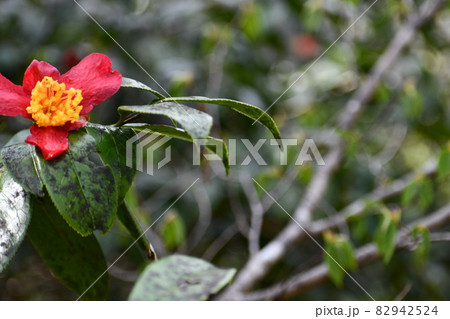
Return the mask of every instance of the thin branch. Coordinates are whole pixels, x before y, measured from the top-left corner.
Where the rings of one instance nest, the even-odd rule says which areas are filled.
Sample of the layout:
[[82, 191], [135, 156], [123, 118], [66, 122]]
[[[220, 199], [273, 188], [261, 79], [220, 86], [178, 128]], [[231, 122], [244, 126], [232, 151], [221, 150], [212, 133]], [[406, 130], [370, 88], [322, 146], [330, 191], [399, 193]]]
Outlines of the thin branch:
[[248, 234], [249, 250], [250, 256], [255, 255], [260, 249], [260, 235], [263, 221], [264, 209], [258, 197], [252, 180], [250, 176], [246, 173], [242, 173], [239, 177], [243, 191], [248, 201], [251, 213], [250, 228]]
[[[401, 52], [414, 37], [415, 31], [434, 15], [445, 0], [430, 0], [422, 4], [417, 14], [410, 15], [406, 23], [398, 31], [376, 63], [368, 77], [350, 99], [338, 120], [338, 129], [350, 129], [356, 121], [373, 95], [384, 74], [399, 56]], [[219, 298], [230, 299], [241, 291], [248, 291], [269, 272], [274, 265], [285, 256], [289, 248], [293, 246], [304, 232], [294, 222], [290, 222], [272, 241], [251, 258], [239, 273], [234, 282]], [[312, 213], [314, 209], [324, 196], [333, 173], [339, 166], [344, 155], [345, 145], [344, 140], [340, 139], [331, 149], [324, 159], [326, 165], [318, 167], [311, 182], [308, 186], [301, 202], [294, 215], [297, 222], [303, 224], [308, 224], [312, 218]]]
[[413, 286], [411, 282], [408, 282], [402, 290], [394, 299], [394, 301], [402, 301], [410, 291], [411, 290]]
[[246, 216], [246, 212], [243, 207], [239, 197], [239, 195], [235, 187], [234, 187], [229, 183], [227, 183], [228, 198], [231, 208], [233, 214], [234, 214], [236, 225], [238, 230], [244, 237], [248, 238], [249, 229], [250, 227], [245, 216]]
[[278, 181], [276, 185], [271, 192], [272, 199], [267, 195], [263, 197], [262, 202], [264, 212], [267, 212], [275, 203], [272, 198], [278, 201], [291, 187], [295, 180], [299, 172], [298, 167], [294, 166], [290, 166], [288, 170], [284, 174], [282, 179]]
[[430, 236], [430, 241], [435, 242], [443, 242], [450, 241], [450, 232], [441, 232], [437, 233], [431, 233]]
[[209, 260], [209, 261], [213, 259], [222, 248], [238, 233], [237, 227], [235, 225], [231, 225], [222, 232], [219, 236], [207, 249], [204, 253], [202, 257], [202, 259]]
[[196, 224], [187, 240], [187, 251], [190, 252], [194, 249], [203, 237], [211, 223], [212, 209], [210, 198], [205, 186], [202, 184], [197, 187], [193, 189], [193, 194], [197, 203], [198, 208], [199, 212], [198, 218]]
[[[295, 296], [320, 284], [328, 279], [328, 268], [324, 262], [319, 265], [292, 277], [284, 283], [277, 284], [271, 287], [257, 291], [244, 295], [245, 294], [237, 295], [238, 299], [251, 300], [272, 300], [289, 298]], [[396, 245], [397, 249], [409, 247], [410, 239], [410, 231], [417, 225], [421, 225], [426, 227], [430, 230], [438, 229], [450, 223], [450, 204], [443, 207], [437, 211], [413, 222], [408, 225], [399, 232]], [[361, 247], [355, 251], [355, 256], [360, 267], [373, 262], [380, 258], [380, 254], [376, 245], [372, 243]], [[434, 241], [439, 240], [450, 240], [450, 233], [438, 233], [440, 236], [431, 236]]]
[[[394, 181], [389, 186], [381, 186], [377, 188], [371, 193], [358, 199], [347, 206], [337, 214], [329, 218], [313, 222], [308, 228], [308, 232], [314, 236], [320, 235], [323, 231], [339, 227], [340, 225], [345, 224], [350, 217], [358, 216], [363, 213], [368, 204], [382, 201], [391, 197], [398, 195], [409, 185], [415, 180], [418, 174], [429, 177], [435, 174], [437, 169], [437, 161], [433, 159], [425, 163], [419, 173], [414, 172], [406, 175], [405, 176]], [[299, 240], [307, 238], [304, 233]]]

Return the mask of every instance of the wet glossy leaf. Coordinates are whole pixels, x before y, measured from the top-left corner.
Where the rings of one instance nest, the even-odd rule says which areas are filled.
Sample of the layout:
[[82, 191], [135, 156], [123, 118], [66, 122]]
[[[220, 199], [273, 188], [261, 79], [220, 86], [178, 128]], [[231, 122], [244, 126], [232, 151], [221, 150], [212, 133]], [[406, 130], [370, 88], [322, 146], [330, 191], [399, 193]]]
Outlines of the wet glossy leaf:
[[34, 146], [28, 144], [22, 143], [20, 144], [16, 144], [4, 147], [1, 151], [1, 156], [4, 164], [16, 182], [17, 182], [27, 191], [40, 197], [44, 196], [43, 183], [37, 171], [38, 161]]
[[[124, 127], [132, 128], [137, 131], [147, 131], [150, 133], [156, 133], [167, 136], [192, 142], [193, 141], [190, 135], [186, 133], [186, 131], [175, 127], [163, 125], [137, 124], [128, 124]], [[229, 173], [229, 159], [228, 148], [225, 142], [221, 139], [209, 137], [205, 140], [206, 144], [205, 147], [210, 151], [220, 157], [225, 168], [227, 176]]]
[[86, 127], [86, 131], [95, 139], [99, 155], [105, 164], [111, 167], [118, 192], [118, 203], [120, 204], [128, 191], [136, 175], [136, 170], [127, 166], [126, 154], [127, 154], [126, 146], [127, 140], [136, 136], [136, 133], [131, 129], [90, 124]]
[[122, 77], [122, 85], [120, 86], [124, 87], [140, 89], [145, 90], [150, 92], [156, 96], [160, 99], [164, 99], [166, 97], [165, 96], [155, 90], [152, 89], [146, 85], [136, 80], [130, 78]]
[[110, 167], [104, 165], [100, 157], [96, 151], [97, 147], [94, 138], [81, 130], [69, 134], [69, 149], [63, 154], [54, 159], [46, 161], [38, 152], [39, 166], [42, 179], [54, 203], [58, 210], [73, 229], [85, 236], [90, 234], [95, 230], [107, 231], [111, 226], [117, 210], [117, 192], [114, 177]]
[[181, 97], [165, 98], [162, 102], [196, 102], [212, 104], [229, 107], [234, 110], [258, 122], [270, 130], [273, 135], [275, 139], [281, 139], [281, 135], [272, 117], [259, 108], [250, 104], [238, 101], [228, 99], [218, 98], [210, 98], [198, 96], [194, 96], [190, 97]]
[[[48, 196], [41, 199], [34, 196], [31, 201], [32, 216], [29, 228], [27, 234], [36, 250], [57, 278], [73, 291], [80, 295], [86, 291], [82, 298], [86, 300], [105, 300], [108, 294], [109, 282], [108, 272], [102, 276], [103, 272], [108, 268], [102, 250], [93, 234], [84, 238], [70, 228], [60, 215], [52, 203]], [[88, 291], [87, 289], [99, 278], [99, 279]]]
[[178, 255], [174, 255], [163, 259], [146, 267], [136, 283], [128, 299], [132, 300], [206, 300], [212, 295], [216, 294], [230, 282], [235, 273], [235, 269], [221, 269], [214, 266], [205, 261], [196, 258]]
[[29, 194], [25, 192], [23, 188], [17, 183], [13, 179], [7, 170], [3, 166], [0, 169], [0, 273], [4, 270], [7, 265], [14, 255], [21, 243], [29, 223], [30, 217]]
[[163, 103], [159, 103], [147, 105], [133, 106], [122, 106], [118, 108], [120, 113], [136, 113], [147, 114], [162, 115], [166, 116], [180, 124], [191, 137], [193, 139], [203, 139], [208, 137], [213, 121], [212, 117], [208, 114], [181, 104], [170, 102], [165, 102]]

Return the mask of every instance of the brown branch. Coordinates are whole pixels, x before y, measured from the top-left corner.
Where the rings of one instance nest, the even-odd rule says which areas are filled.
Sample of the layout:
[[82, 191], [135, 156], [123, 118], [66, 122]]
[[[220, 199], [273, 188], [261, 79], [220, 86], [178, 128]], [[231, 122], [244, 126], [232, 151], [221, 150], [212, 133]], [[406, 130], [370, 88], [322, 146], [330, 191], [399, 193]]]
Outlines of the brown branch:
[[[328, 279], [328, 267], [322, 262], [321, 264], [292, 277], [284, 283], [277, 284], [271, 287], [247, 294], [242, 294], [238, 296], [239, 299], [250, 300], [269, 300], [286, 299], [300, 294], [320, 284]], [[450, 205], [447, 205], [435, 212], [411, 223], [399, 232], [396, 246], [398, 249], [410, 247], [411, 242], [410, 231], [417, 225], [425, 226], [430, 230], [436, 230], [450, 223]], [[376, 245], [372, 243], [355, 250], [355, 256], [360, 267], [373, 262], [380, 258], [380, 254]], [[450, 239], [449, 233], [438, 233], [431, 236], [431, 241], [442, 241]]]
[[[350, 129], [356, 121], [373, 95], [384, 74], [398, 57], [407, 44], [412, 41], [416, 30], [433, 16], [445, 0], [430, 0], [422, 4], [417, 13], [411, 14], [404, 25], [398, 31], [376, 63], [369, 75], [360, 87], [352, 96], [340, 116], [338, 122], [338, 129]], [[274, 239], [256, 254], [251, 257], [236, 278], [234, 282], [219, 298], [224, 299], [232, 299], [240, 292], [249, 290], [270, 271], [275, 264], [284, 257], [287, 252], [301, 237], [304, 232], [295, 222], [290, 222]], [[332, 175], [339, 166], [344, 155], [345, 147], [345, 141], [340, 139], [331, 149], [324, 159], [326, 165], [318, 167], [311, 182], [308, 186], [301, 202], [295, 212], [294, 217], [299, 224], [308, 224], [312, 218], [313, 211], [324, 195]]]

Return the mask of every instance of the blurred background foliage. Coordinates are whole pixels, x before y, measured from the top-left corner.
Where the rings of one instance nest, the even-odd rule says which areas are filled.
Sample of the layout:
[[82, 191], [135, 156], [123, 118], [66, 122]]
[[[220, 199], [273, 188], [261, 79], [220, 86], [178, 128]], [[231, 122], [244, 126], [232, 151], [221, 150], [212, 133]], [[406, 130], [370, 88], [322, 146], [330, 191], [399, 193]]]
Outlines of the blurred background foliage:
[[[284, 138], [313, 139], [324, 155], [339, 133], [334, 128], [337, 116], [351, 94], [366, 76], [398, 28], [421, 1], [380, 1], [305, 73], [307, 69], [371, 3], [359, 0], [257, 1], [235, 0], [92, 0], [79, 2], [111, 36], [105, 33], [75, 2], [52, 0], [0, 0], [0, 72], [17, 84], [21, 83], [25, 69], [33, 59], [44, 60], [65, 71], [91, 52], [107, 54], [121, 73], [172, 95], [199, 95], [238, 99], [266, 109], [277, 101], [269, 111], [279, 126]], [[378, 186], [385, 185], [406, 173], [417, 171], [424, 163], [450, 148], [448, 141], [450, 130], [450, 5], [417, 34], [413, 42], [389, 71], [355, 128], [343, 135], [349, 144], [344, 163], [336, 173], [316, 217], [327, 217]], [[259, 151], [268, 165], [260, 166], [253, 159], [248, 166], [233, 166], [227, 178], [219, 162], [210, 162], [200, 167], [192, 165], [192, 144], [171, 140], [172, 162], [151, 176], [139, 173], [135, 184], [135, 191], [127, 195], [143, 228], [149, 226], [198, 176], [202, 179], [147, 233], [160, 257], [176, 251], [206, 259], [221, 267], [241, 268], [248, 258], [249, 195], [243, 190], [254, 187], [251, 176], [269, 191], [283, 178], [289, 166], [279, 166], [279, 150], [266, 142]], [[450, 257], [448, 243], [433, 244], [426, 260], [418, 263], [411, 251], [398, 251], [387, 266], [379, 261], [355, 271], [354, 278], [378, 300], [393, 299], [407, 288], [407, 300], [448, 300], [450, 296]], [[26, 239], [6, 272], [0, 274], [0, 300], [61, 300], [77, 298], [52, 276]], [[407, 223], [448, 203], [450, 178], [448, 172], [432, 178], [419, 176], [408, 193], [391, 198], [385, 205], [402, 210], [402, 223]], [[196, 105], [214, 116], [213, 136], [224, 138], [247, 138], [255, 145], [260, 138], [270, 138], [269, 132], [235, 112], [220, 107]], [[261, 283], [260, 287], [271, 285], [322, 261], [324, 253], [308, 240], [291, 251]], [[139, 250], [133, 248], [111, 268], [111, 300], [124, 300], [146, 261]], [[113, 123], [118, 119], [116, 106], [148, 103], [153, 97], [128, 89], [121, 89], [117, 95], [95, 108], [90, 121], [105, 124]], [[301, 300], [365, 300], [366, 295], [346, 277], [341, 288], [325, 283], [297, 297]], [[338, 230], [351, 238], [355, 248], [373, 240], [379, 220], [378, 211], [369, 209], [364, 216], [351, 222], [348, 228]], [[294, 211], [314, 170], [314, 165], [307, 163], [298, 168], [298, 174], [279, 201], [289, 213]], [[106, 236], [98, 236], [109, 262], [113, 262], [133, 241], [119, 224]], [[272, 239], [290, 220], [275, 204], [265, 215], [261, 235], [261, 246]], [[0, 141], [2, 145], [16, 132], [29, 126], [28, 121], [20, 118], [0, 118]], [[249, 153], [238, 140], [237, 147], [237, 164], [241, 163]], [[300, 147], [291, 147], [288, 156], [289, 165], [295, 163]], [[164, 118], [155, 118], [154, 122], [167, 123]], [[277, 100], [291, 84], [290, 90]]]

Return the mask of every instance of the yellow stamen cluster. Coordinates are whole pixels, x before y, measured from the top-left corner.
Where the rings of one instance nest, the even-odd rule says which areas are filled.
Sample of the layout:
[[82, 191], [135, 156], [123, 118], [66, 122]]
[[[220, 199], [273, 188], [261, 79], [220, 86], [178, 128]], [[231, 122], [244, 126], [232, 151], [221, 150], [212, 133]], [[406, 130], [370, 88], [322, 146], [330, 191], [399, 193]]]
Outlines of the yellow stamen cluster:
[[57, 126], [61, 126], [70, 121], [72, 123], [79, 119], [79, 114], [84, 106], [80, 105], [83, 98], [81, 91], [73, 88], [66, 90], [66, 85], [63, 83], [59, 83], [46, 75], [40, 82], [39, 80], [31, 93], [31, 99], [30, 106], [25, 109], [31, 115], [33, 119], [39, 127]]

